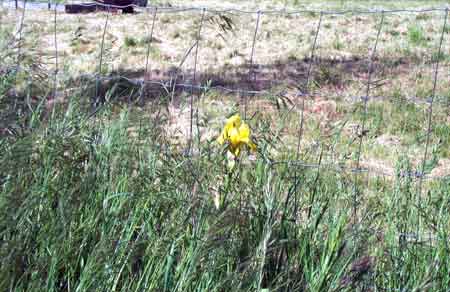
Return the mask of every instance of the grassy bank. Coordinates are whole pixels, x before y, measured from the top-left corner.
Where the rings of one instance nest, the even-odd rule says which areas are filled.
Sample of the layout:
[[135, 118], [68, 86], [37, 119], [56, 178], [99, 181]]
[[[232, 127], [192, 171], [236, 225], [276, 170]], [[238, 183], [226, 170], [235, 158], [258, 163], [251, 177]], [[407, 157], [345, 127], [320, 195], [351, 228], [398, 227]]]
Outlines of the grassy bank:
[[[268, 121], [261, 118], [250, 122], [254, 133], [258, 138], [258, 152], [255, 156], [244, 153], [234, 169], [228, 169], [223, 149], [212, 140], [194, 144], [193, 156], [187, 156], [184, 147], [175, 145], [162, 125], [163, 116], [152, 115], [140, 118], [139, 109], [122, 103], [105, 104], [94, 116], [90, 115], [81, 93], [72, 97], [69, 103], [45, 112], [40, 102], [24, 109], [14, 134], [4, 133], [1, 144], [0, 243], [0, 286], [2, 291], [227, 291], [231, 290], [264, 291], [447, 291], [450, 284], [448, 243], [449, 233], [449, 203], [450, 181], [442, 180], [426, 184], [427, 191], [421, 198], [417, 192], [415, 178], [401, 176], [400, 172], [412, 168], [405, 158], [397, 162], [397, 176], [392, 180], [362, 174], [357, 180], [351, 172], [336, 172], [326, 168], [312, 169], [274, 162], [272, 151], [278, 143], [275, 137], [265, 126]], [[357, 198], [357, 212], [353, 212], [355, 192], [360, 194]]]
[[[257, 15], [229, 14], [228, 18], [207, 12], [200, 40], [196, 78], [205, 87], [198, 91], [166, 87], [173, 79], [181, 83], [192, 83], [194, 58], [182, 59], [197, 37], [201, 14], [197, 11], [156, 14], [154, 35], [150, 37], [152, 14], [142, 12], [135, 15], [97, 13], [84, 15], [55, 14], [51, 11], [1, 10], [0, 36], [0, 154], [0, 291], [405, 291], [447, 291], [450, 286], [450, 256], [448, 244], [450, 237], [450, 130], [448, 108], [449, 93], [446, 75], [450, 64], [449, 35], [442, 12], [385, 14], [373, 66], [371, 90], [367, 108], [361, 96], [365, 96], [369, 69], [368, 55], [373, 47], [380, 23], [380, 15], [323, 15], [314, 62], [309, 58], [320, 15], [314, 12], [297, 15], [261, 15], [261, 27], [255, 38], [254, 68], [248, 66]], [[227, 149], [216, 141], [228, 116], [245, 112], [257, 152], [242, 152], [234, 168], [228, 167]], [[261, 7], [278, 7], [284, 3], [294, 8], [346, 8], [354, 2], [308, 3], [305, 7], [295, 1], [265, 1]], [[259, 94], [247, 96], [217, 90], [221, 87], [259, 90]], [[433, 108], [429, 102], [434, 86], [434, 67], [440, 62]], [[409, 0], [409, 7], [423, 8], [424, 2]], [[383, 1], [365, 1], [357, 4], [366, 7]], [[310, 63], [312, 67], [308, 88], [304, 88]], [[254, 3], [240, 1], [243, 8], [254, 8]], [[406, 7], [400, 1], [386, 7]], [[440, 55], [437, 50], [442, 35], [444, 39]], [[143, 86], [142, 79], [159, 84]], [[297, 89], [311, 93], [300, 97]]]

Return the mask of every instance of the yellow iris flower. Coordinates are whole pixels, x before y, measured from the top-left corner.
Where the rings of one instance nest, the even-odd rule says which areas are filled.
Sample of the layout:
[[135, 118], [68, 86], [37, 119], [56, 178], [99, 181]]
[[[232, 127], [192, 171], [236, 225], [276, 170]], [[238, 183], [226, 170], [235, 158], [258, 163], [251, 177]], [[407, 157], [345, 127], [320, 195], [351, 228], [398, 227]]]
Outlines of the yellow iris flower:
[[227, 143], [229, 147], [228, 150], [236, 157], [238, 157], [242, 149], [247, 146], [253, 151], [257, 150], [256, 149], [256, 145], [251, 141], [250, 136], [250, 128], [245, 122], [241, 121], [239, 114], [235, 114], [227, 120], [223, 130], [221, 134], [217, 140], [220, 145]]

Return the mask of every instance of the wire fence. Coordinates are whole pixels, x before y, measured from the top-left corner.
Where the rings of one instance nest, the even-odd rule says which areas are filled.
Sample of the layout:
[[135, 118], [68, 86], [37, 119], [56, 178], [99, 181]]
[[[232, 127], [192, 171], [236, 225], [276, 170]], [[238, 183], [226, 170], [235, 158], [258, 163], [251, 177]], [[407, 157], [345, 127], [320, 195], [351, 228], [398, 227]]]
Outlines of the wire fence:
[[[206, 13], [235, 13], [245, 15], [252, 14], [257, 16], [251, 44], [251, 52], [249, 56], [248, 79], [250, 86], [257, 82], [254, 63], [255, 49], [261, 16], [265, 15], [278, 14], [284, 16], [294, 14], [310, 14], [317, 15], [318, 21], [314, 34], [314, 42], [310, 49], [308, 65], [304, 84], [297, 88], [296, 97], [302, 97], [301, 112], [302, 117], [305, 98], [313, 96], [334, 99], [340, 98], [348, 101], [357, 103], [362, 102], [366, 112], [367, 102], [375, 100], [392, 100], [397, 99], [418, 105], [428, 105], [430, 109], [427, 137], [432, 128], [432, 104], [448, 105], [448, 96], [438, 96], [435, 89], [439, 79], [439, 69], [440, 57], [434, 62], [433, 85], [432, 94], [426, 98], [415, 96], [383, 96], [371, 94], [372, 82], [372, 74], [374, 70], [373, 60], [376, 56], [376, 50], [380, 34], [383, 28], [384, 15], [396, 13], [414, 13], [441, 12], [445, 15], [439, 47], [435, 49], [439, 57], [441, 53], [447, 24], [448, 7], [442, 8], [418, 9], [372, 10], [321, 11], [315, 10], [262, 10], [254, 11], [235, 9], [216, 9], [192, 7], [149, 7], [143, 8], [136, 5], [121, 6], [98, 3], [79, 3], [80, 6], [90, 6], [94, 5], [105, 7], [107, 11], [104, 24], [100, 47], [98, 68], [96, 73], [80, 75], [84, 78], [94, 78], [98, 80], [111, 80], [119, 78], [124, 79], [140, 87], [144, 87], [148, 84], [157, 85], [168, 89], [181, 88], [191, 91], [193, 97], [194, 90], [200, 91], [215, 90], [242, 95], [244, 99], [244, 117], [247, 113], [247, 96], [269, 95], [281, 96], [286, 93], [285, 89], [277, 90], [238, 88], [234, 88], [221, 85], [203, 85], [197, 81], [197, 61], [202, 29]], [[344, 15], [346, 14], [358, 15], [367, 14], [374, 14], [381, 17], [374, 46], [368, 60], [366, 91], [364, 95], [351, 95], [341, 92], [335, 95], [325, 94], [318, 90], [311, 89], [311, 76], [315, 63], [315, 55], [321, 27], [322, 19], [325, 15]], [[168, 81], [160, 80], [153, 80], [148, 76], [151, 74], [149, 56], [153, 43], [153, 32], [155, 28], [155, 21], [159, 14], [172, 13], [181, 13], [187, 11], [195, 11], [201, 13], [201, 19], [194, 43], [186, 52], [182, 60], [175, 71], [179, 70], [191, 54], [195, 55], [195, 62], [193, 70], [193, 77], [190, 83], [180, 82], [172, 79]], [[152, 19], [150, 39], [147, 45], [145, 63], [145, 70], [142, 78], [132, 78], [125, 75], [117, 74], [106, 76], [102, 74], [104, 62], [105, 46], [105, 37], [108, 31], [110, 14], [112, 9], [120, 9], [130, 7], [148, 12]], [[27, 74], [32, 73], [21, 67], [23, 27], [26, 16], [27, 5], [32, 5], [37, 2], [19, 2], [18, 8], [23, 7], [18, 23], [18, 29], [13, 36], [12, 41], [16, 40], [17, 60], [16, 64], [12, 66], [2, 66], [2, 72], [23, 71]], [[61, 4], [45, 2], [50, 3], [49, 7], [53, 7], [54, 15], [54, 67], [53, 74], [55, 91], [57, 86], [57, 79], [64, 77], [64, 73], [59, 72], [58, 55], [58, 11]], [[365, 112], [362, 121], [363, 132], [367, 116]], [[284, 84], [273, 79], [271, 85]], [[4, 49], [11, 46], [13, 42], [8, 42]], [[300, 129], [299, 144], [302, 135]], [[360, 139], [359, 148], [362, 144], [362, 139]], [[98, 88], [96, 88], [96, 97], [98, 94]], [[193, 102], [189, 107], [194, 107]]]
[[[236, 95], [243, 100], [243, 116], [247, 119], [249, 97], [263, 95], [282, 96], [286, 95], [286, 89], [264, 89], [250, 88], [256, 83], [255, 60], [257, 37], [260, 30], [262, 15], [275, 15], [286, 16], [298, 14], [305, 14], [317, 17], [317, 25], [313, 32], [314, 40], [308, 55], [305, 81], [296, 88], [295, 99], [301, 99], [298, 136], [296, 156], [298, 159], [303, 135], [305, 100], [312, 97], [343, 100], [353, 103], [363, 103], [363, 114], [360, 126], [361, 134], [358, 139], [358, 148], [355, 161], [356, 165], [352, 172], [360, 170], [360, 160], [364, 142], [364, 134], [367, 121], [368, 103], [372, 101], [389, 101], [396, 100], [417, 105], [424, 105], [428, 107], [425, 152], [422, 159], [420, 175], [413, 175], [421, 180], [425, 178], [435, 178], [425, 174], [424, 170], [428, 155], [431, 134], [433, 130], [433, 105], [447, 106], [449, 102], [448, 96], [437, 96], [436, 87], [439, 81], [439, 66], [441, 58], [437, 58], [433, 61], [435, 68], [432, 78], [433, 84], [431, 95], [425, 98], [416, 96], [383, 96], [372, 94], [371, 90], [374, 86], [372, 78], [374, 71], [374, 60], [377, 55], [377, 47], [384, 23], [385, 16], [389, 14], [408, 13], [418, 14], [419, 13], [438, 12], [444, 15], [439, 46], [431, 49], [437, 51], [438, 56], [442, 55], [442, 50], [447, 24], [448, 7], [421, 9], [405, 9], [383, 10], [377, 9], [357, 10], [325, 11], [305, 9], [301, 10], [260, 10], [254, 11], [231, 8], [227, 9], [216, 9], [200, 7], [166, 7], [150, 6], [144, 8], [134, 4], [125, 6], [109, 5], [101, 3], [78, 3], [79, 6], [96, 6], [105, 7], [106, 13], [100, 43], [100, 48], [96, 73], [81, 74], [80, 78], [96, 79], [95, 97], [98, 103], [100, 82], [109, 80], [120, 79], [126, 80], [140, 88], [140, 98], [143, 98], [145, 86], [157, 85], [169, 92], [177, 89], [181, 89], [190, 92], [190, 120], [189, 141], [193, 139], [193, 120], [198, 111], [196, 103], [200, 98], [201, 92], [214, 90]], [[325, 16], [334, 15], [348, 15], [363, 15], [372, 14], [380, 18], [375, 41], [367, 59], [368, 67], [365, 93], [361, 95], [348, 94], [343, 91], [336, 94], [325, 93], [311, 87], [311, 76], [314, 69], [317, 48], [321, 30], [323, 30], [322, 21]], [[198, 81], [197, 63], [205, 18], [206, 14], [236, 14], [241, 17], [256, 16], [250, 49], [247, 79], [249, 85], [244, 88], [215, 85], [206, 85]], [[122, 74], [102, 75], [104, 62], [105, 46], [105, 37], [111, 24], [110, 19], [113, 9], [120, 9], [131, 7], [148, 14], [151, 24], [149, 39], [146, 50], [145, 67], [142, 77], [134, 78]], [[155, 21], [159, 15], [171, 13], [182, 13], [191, 11], [198, 12], [201, 19], [196, 29], [194, 42], [187, 50], [175, 71], [179, 71], [189, 56], [194, 55], [194, 63], [191, 82], [179, 82], [176, 77], [165, 80], [156, 80], [151, 78], [152, 71], [151, 67], [150, 54], [153, 44], [155, 25]], [[18, 23], [18, 28], [11, 40], [6, 44], [5, 49], [16, 43], [16, 65], [2, 66], [2, 72], [16, 72], [27, 71], [27, 69], [21, 70], [23, 28], [26, 17], [26, 11], [37, 4], [48, 4], [48, 9], [53, 9], [54, 51], [54, 65], [53, 76], [53, 96], [57, 95], [58, 81], [66, 77], [60, 70], [58, 62], [58, 15], [61, 11], [61, 4], [48, 2], [20, 2], [16, 7], [22, 8]], [[270, 85], [283, 85], [282, 81], [272, 80]], [[9, 10], [10, 6], [3, 1], [1, 5]]]
[[[291, 110], [295, 109], [298, 116], [295, 155], [293, 160], [271, 162], [272, 166], [285, 165], [295, 168], [295, 180], [298, 180], [297, 169], [305, 168], [334, 171], [338, 173], [347, 173], [353, 175], [353, 210], [355, 219], [358, 208], [358, 202], [363, 192], [360, 182], [362, 174], [394, 178], [411, 178], [418, 182], [417, 201], [418, 206], [422, 205], [423, 181], [445, 181], [450, 179], [450, 175], [432, 175], [427, 170], [434, 126], [433, 115], [437, 106], [448, 110], [449, 100], [447, 96], [438, 93], [437, 88], [441, 81], [442, 75], [441, 61], [448, 30], [448, 15], [449, 7], [423, 9], [363, 10], [324, 11], [318, 10], [259, 10], [255, 11], [235, 9], [215, 9], [200, 7], [167, 7], [151, 6], [143, 8], [136, 5], [120, 6], [99, 3], [91, 4], [78, 3], [81, 7], [98, 6], [104, 7], [104, 19], [101, 23], [101, 37], [99, 41], [99, 50], [95, 72], [81, 74], [78, 78], [82, 79], [95, 80], [95, 92], [93, 98], [96, 104], [101, 104], [104, 98], [100, 92], [102, 82], [110, 80], [125, 80], [139, 88], [139, 100], [145, 99], [147, 86], [156, 86], [165, 90], [168, 95], [173, 94], [177, 89], [188, 93], [189, 125], [188, 152], [191, 153], [194, 147], [195, 126], [198, 125], [199, 102], [204, 92], [217, 91], [234, 95], [243, 102], [241, 110], [245, 120], [249, 118], [249, 106], [254, 96], [267, 95], [281, 97], [287, 95], [287, 89], [283, 88], [284, 80], [271, 80], [272, 89], [256, 88], [258, 60], [254, 57], [258, 54], [258, 36], [263, 28], [262, 17], [269, 15], [284, 17], [305, 14], [313, 18], [312, 42], [305, 57], [306, 67], [302, 78], [295, 87], [294, 100], [300, 100], [300, 104], [293, 104]], [[430, 61], [432, 86], [427, 96], [387, 96], [375, 94], [377, 68], [376, 63], [379, 52], [380, 36], [387, 26], [386, 19], [387, 15], [408, 13], [415, 14], [432, 12], [439, 14], [443, 19], [439, 26], [439, 40], [437, 44], [427, 49], [437, 56]], [[331, 94], [313, 86], [313, 72], [317, 64], [316, 60], [321, 38], [330, 36], [328, 34], [322, 35], [324, 29], [324, 18], [333, 15], [371, 15], [377, 19], [376, 29], [371, 36], [373, 42], [367, 44], [369, 52], [365, 59], [367, 65], [363, 84], [364, 92], [360, 95], [349, 94], [344, 91]], [[365, 145], [367, 141], [370, 102], [398, 100], [402, 104], [409, 104], [425, 107], [424, 149], [416, 170], [408, 171], [389, 171], [365, 166], [362, 160]], [[322, 161], [322, 157], [316, 162], [303, 161], [302, 156], [306, 117], [306, 102], [312, 97], [333, 100], [343, 100], [349, 103], [358, 105], [361, 109], [361, 119], [357, 128], [354, 158], [346, 163]], [[250, 29], [248, 62], [244, 68], [248, 71], [240, 76], [245, 87], [210, 84], [205, 84], [199, 73], [199, 59], [202, 54], [203, 39], [206, 17], [212, 14], [232, 14], [243, 18], [252, 17], [254, 21]], [[144, 69], [140, 77], [132, 77], [125, 74], [104, 74], [106, 44], [108, 31], [114, 24], [112, 20], [114, 10], [131, 7], [147, 15], [149, 27], [148, 38], [143, 59]], [[192, 30], [192, 40], [168, 81], [152, 77], [155, 64], [150, 56], [154, 43], [154, 35], [156, 28], [156, 21], [161, 15], [186, 13], [194, 12], [197, 18]], [[1, 65], [2, 75], [11, 72], [29, 74], [29, 68], [22, 68], [23, 42], [23, 30], [27, 17], [28, 5], [34, 5], [25, 1], [17, 5], [20, 11], [17, 21], [17, 30], [12, 33], [11, 40], [6, 43], [4, 50], [15, 51], [15, 63]], [[64, 16], [60, 4], [47, 2], [52, 10], [54, 57], [47, 76], [53, 79], [52, 93], [55, 98], [61, 89], [60, 81], [68, 78], [61, 68], [58, 33], [59, 29], [59, 19]], [[178, 81], [177, 75], [189, 57], [193, 58], [193, 65], [189, 80]], [[7, 9], [12, 8], [3, 1], [2, 6]], [[95, 109], [94, 114], [99, 110]]]

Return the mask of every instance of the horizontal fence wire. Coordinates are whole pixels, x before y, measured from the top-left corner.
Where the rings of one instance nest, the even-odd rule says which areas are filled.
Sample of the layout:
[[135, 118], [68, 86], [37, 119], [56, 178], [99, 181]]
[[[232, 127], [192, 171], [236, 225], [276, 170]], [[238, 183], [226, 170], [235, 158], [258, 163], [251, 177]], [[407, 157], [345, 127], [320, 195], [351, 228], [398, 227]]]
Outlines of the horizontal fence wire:
[[400, 171], [397, 173], [383, 171], [376, 168], [368, 167], [360, 167], [358, 168], [347, 166], [343, 163], [323, 163], [318, 164], [305, 162], [300, 160], [286, 160], [284, 161], [275, 161], [271, 162], [271, 165], [286, 165], [292, 167], [296, 167], [314, 169], [325, 169], [333, 171], [337, 173], [347, 174], [352, 173], [372, 173], [381, 176], [385, 177], [398, 178], [408, 178], [430, 180], [446, 180], [450, 179], [450, 175], [440, 176], [435, 176], [424, 174], [419, 171]]
[[[172, 6], [150, 5], [143, 7], [135, 4], [123, 5], [116, 5], [97, 2], [93, 3], [78, 3], [74, 2], [64, 3], [49, 1], [34, 1], [31, 3], [36, 3], [54, 6], [54, 5], [75, 4], [79, 6], [90, 7], [94, 6], [117, 9], [133, 8], [141, 10], [145, 10], [152, 11], [157, 8], [158, 13], [174, 13], [192, 11], [204, 11], [207, 13], [229, 13], [250, 14], [283, 15], [308, 14], [341, 15], [353, 14], [351, 15], [378, 14], [383, 13], [387, 14], [404, 13], [412, 13], [443, 12], [450, 8], [450, 5], [440, 7], [436, 7], [417, 9], [357, 9], [335, 10], [305, 9], [298, 9], [294, 10], [284, 9], [262, 9], [254, 10], [234, 8], [219, 8], [201, 7], [179, 6], [170, 5]], [[14, 3], [14, 1], [2, 1], [0, 5], [5, 6], [5, 3]], [[22, 1], [18, 1], [19, 4], [24, 2]]]
[[[233, 94], [237, 93], [243, 95], [284, 97], [288, 97], [288, 89], [278, 89], [249, 90], [237, 88], [233, 88], [221, 85], [203, 85], [181, 82], [174, 82], [170, 80], [151, 80], [144, 78], [132, 78], [126, 75], [101, 75], [97, 74], [83, 73], [71, 79], [81, 79], [79, 80], [90, 79], [94, 80], [98, 77], [100, 81], [105, 81], [124, 80], [136, 86], [156, 85], [170, 93], [174, 89], [192, 90], [197, 90], [205, 92], [214, 91], [218, 91], [224, 93]], [[363, 95], [350, 95], [344, 92], [336, 94], [330, 94], [319, 91], [302, 92], [300, 89], [291, 97], [304, 98], [324, 98], [332, 100], [342, 100], [349, 103], [356, 103], [363, 102], [367, 99], [369, 102], [388, 101], [399, 101], [420, 106], [429, 105], [432, 101], [432, 96], [427, 96], [423, 97], [419, 96], [405, 96], [373, 95], [369, 96]], [[4, 74], [17, 73], [21, 72], [25, 73], [30, 72], [26, 69], [15, 66], [0, 66], [0, 74]], [[439, 104], [443, 106], [447, 106], [450, 99], [449, 97], [436, 95], [433, 101], [434, 104]], [[57, 78], [62, 80], [68, 76], [63, 73], [58, 72]], [[282, 82], [272, 81], [277, 86], [284, 86]], [[400, 104], [399, 106], [406, 106], [406, 104]]]

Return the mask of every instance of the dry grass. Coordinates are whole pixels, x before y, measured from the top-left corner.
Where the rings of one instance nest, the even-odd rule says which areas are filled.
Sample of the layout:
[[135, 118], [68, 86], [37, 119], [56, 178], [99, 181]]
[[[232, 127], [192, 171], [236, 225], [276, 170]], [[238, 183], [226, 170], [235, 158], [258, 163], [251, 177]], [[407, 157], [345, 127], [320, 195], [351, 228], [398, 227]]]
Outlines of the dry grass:
[[[253, 71], [248, 66], [250, 58], [256, 15], [228, 14], [234, 26], [232, 31], [221, 31], [216, 23], [222, 21], [218, 15], [208, 13], [201, 34], [197, 75], [204, 84], [217, 85], [233, 88], [258, 89], [276, 92], [284, 90], [287, 103], [275, 95], [253, 97], [249, 105], [250, 117], [260, 113], [273, 121], [272, 131], [280, 133], [280, 139], [288, 149], [295, 149], [298, 132], [301, 99], [296, 98], [294, 88], [305, 83], [309, 55], [318, 21], [318, 14], [282, 15], [262, 15], [260, 28], [256, 40]], [[316, 53], [317, 61], [313, 67], [310, 89], [321, 94], [306, 99], [304, 110], [305, 123], [303, 148], [311, 153], [326, 148], [329, 153], [328, 158], [334, 161], [351, 160], [357, 150], [362, 113], [362, 103], [349, 102], [347, 97], [364, 95], [367, 81], [368, 55], [374, 43], [380, 17], [373, 15], [326, 15], [323, 20]], [[98, 72], [100, 54], [102, 58], [102, 74], [117, 74], [140, 79], [144, 78], [146, 55], [150, 37], [151, 13], [141, 12], [134, 15], [110, 14], [102, 55], [101, 42], [107, 13], [101, 12], [83, 15], [57, 14], [58, 61], [61, 75], [77, 79], [81, 74]], [[374, 64], [373, 80], [376, 84], [371, 95], [401, 98], [415, 96], [423, 100], [431, 94], [433, 67], [443, 21], [442, 13], [409, 14], [399, 13], [386, 15]], [[405, 154], [413, 160], [420, 160], [424, 151], [424, 134], [426, 130], [426, 105], [420, 105], [404, 110], [398, 107], [407, 107], [406, 103], [386, 101], [369, 103], [368, 134], [364, 137], [363, 152], [364, 166], [374, 160], [392, 172], [399, 154]], [[186, 52], [194, 43], [201, 16], [200, 11], [190, 12], [157, 14], [150, 52], [148, 78], [156, 81], [173, 79], [176, 73], [177, 82], [192, 82], [194, 54], [189, 55], [185, 63], [177, 70]], [[50, 75], [54, 67], [54, 32], [52, 11], [27, 11], [25, 18], [24, 36], [25, 46], [24, 51], [40, 60]], [[244, 101], [242, 96], [211, 92], [202, 97], [199, 110], [199, 125], [194, 128], [201, 133], [202, 141], [211, 140], [220, 127], [224, 116], [242, 108]], [[181, 143], [188, 136], [190, 115], [188, 95], [179, 94], [176, 102], [166, 107], [169, 134]], [[447, 76], [450, 63], [450, 43], [446, 41], [443, 48], [440, 71], [441, 80], [437, 85], [437, 96], [449, 96]], [[2, 23], [16, 26], [21, 12], [11, 10], [2, 13]], [[437, 109], [434, 122], [448, 124], [446, 111]], [[303, 6], [285, 6], [289, 8], [312, 9], [324, 9], [323, 5], [311, 3]], [[222, 2], [222, 6], [238, 5], [242, 8], [252, 9], [250, 2]], [[279, 8], [286, 5], [270, 1], [261, 2], [261, 8]], [[348, 9], [345, 3], [331, 3], [327, 9]], [[437, 144], [439, 137], [434, 135], [431, 142]], [[192, 6], [202, 5], [206, 2], [191, 2]], [[420, 7], [419, 2], [412, 2], [410, 7]], [[441, 151], [444, 159], [448, 155], [447, 151]], [[288, 109], [295, 104], [293, 111]]]

